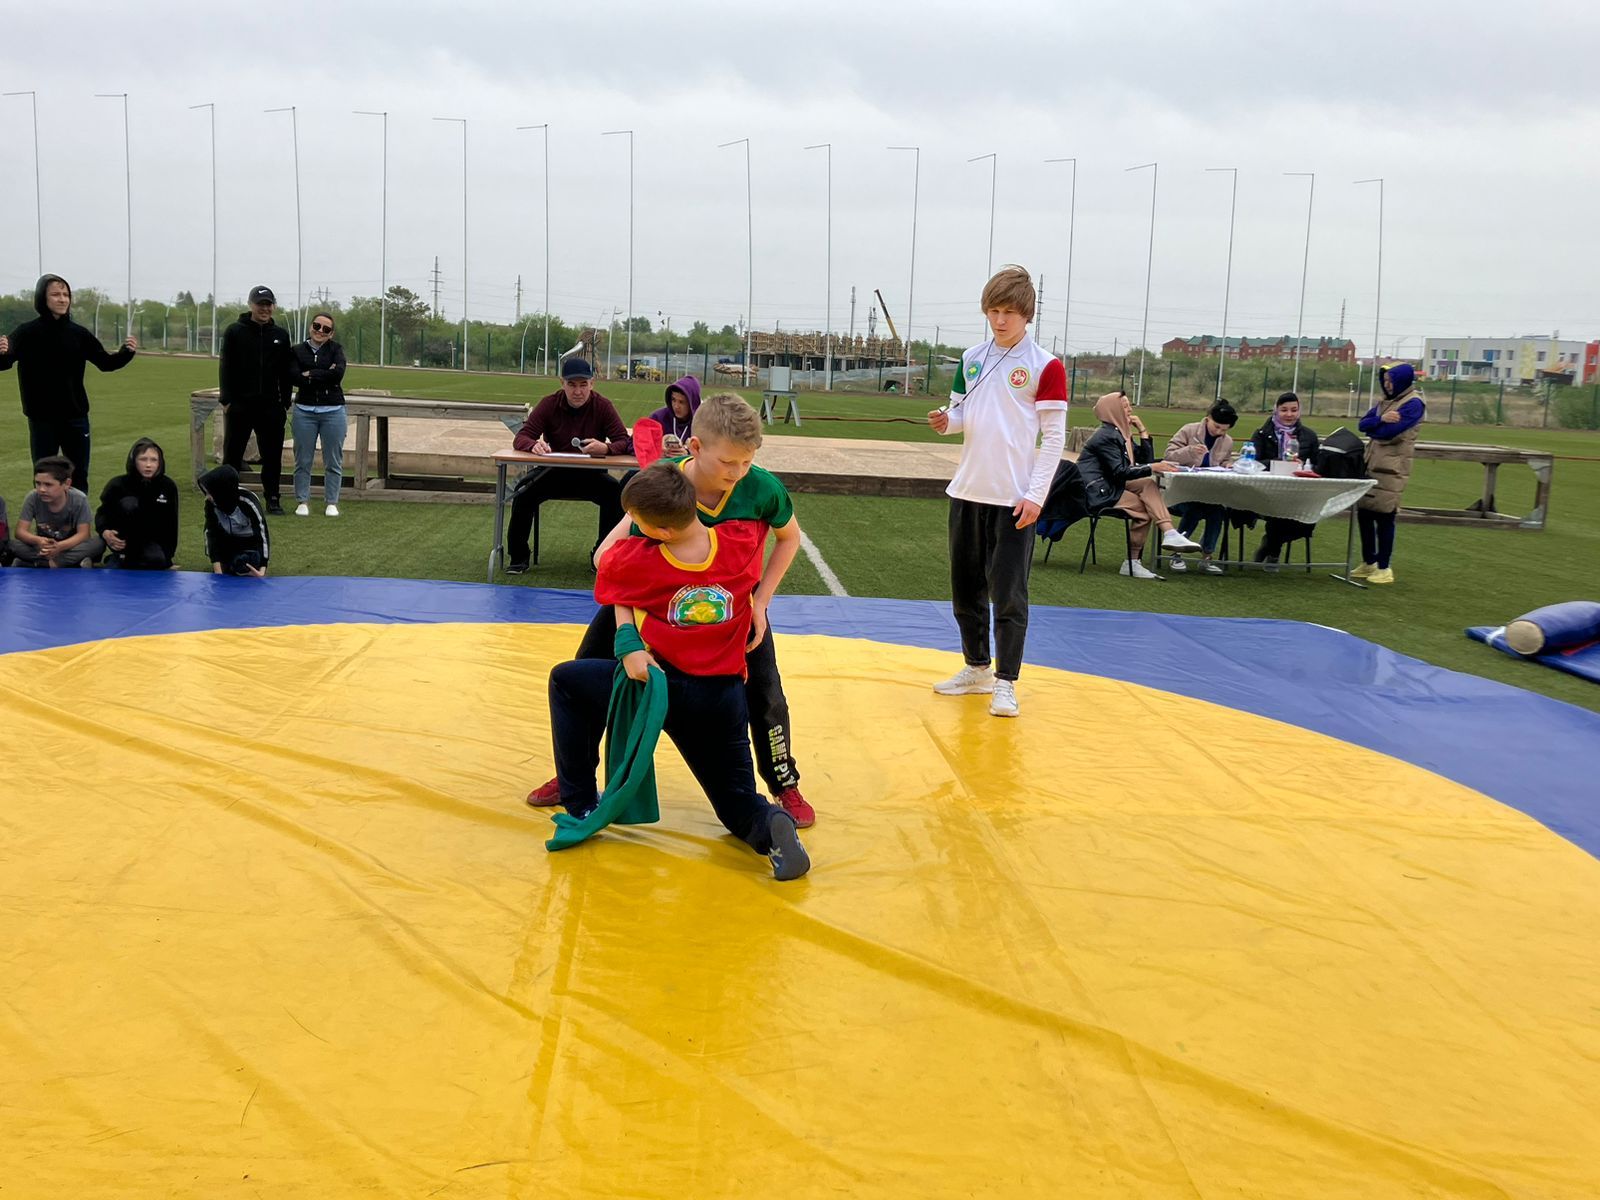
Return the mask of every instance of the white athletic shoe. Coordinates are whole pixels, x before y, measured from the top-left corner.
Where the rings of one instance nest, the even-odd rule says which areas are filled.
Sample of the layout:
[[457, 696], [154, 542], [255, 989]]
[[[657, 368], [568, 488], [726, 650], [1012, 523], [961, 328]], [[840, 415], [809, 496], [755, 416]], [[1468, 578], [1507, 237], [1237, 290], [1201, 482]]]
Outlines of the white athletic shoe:
[[1205, 573], [1217, 575], [1221, 575], [1225, 573], [1224, 568], [1216, 563], [1209, 556], [1202, 559], [1202, 567]]
[[1128, 560], [1123, 563], [1119, 569], [1119, 574], [1139, 579], [1155, 579], [1159, 578], [1155, 573], [1145, 568], [1140, 560]]
[[1188, 569], [1187, 565], [1181, 555], [1175, 554], [1171, 556], [1170, 565], [1170, 569], [1177, 573], [1185, 573]]
[[303, 517], [309, 516], [309, 507], [307, 503], [301, 502], [296, 507], [294, 511], [294, 516]]
[[1163, 535], [1161, 545], [1164, 550], [1191, 552], [1201, 550], [1201, 546], [1172, 528]]
[[993, 691], [989, 708], [990, 714], [997, 717], [1018, 717], [1019, 707], [1014, 681], [996, 679], [993, 684]]
[[339, 510], [336, 504], [328, 504], [325, 509], [325, 517], [337, 517], [340, 515]]
[[991, 666], [979, 667], [968, 665], [954, 676], [933, 685], [933, 691], [938, 694], [947, 695], [990, 694], [996, 690], [996, 680]]

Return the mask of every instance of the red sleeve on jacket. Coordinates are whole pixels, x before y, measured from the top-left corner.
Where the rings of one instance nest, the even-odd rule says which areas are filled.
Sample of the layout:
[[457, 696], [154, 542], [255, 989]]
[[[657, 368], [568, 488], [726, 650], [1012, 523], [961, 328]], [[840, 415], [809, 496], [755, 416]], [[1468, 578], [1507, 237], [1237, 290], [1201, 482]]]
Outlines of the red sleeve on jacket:
[[1069, 399], [1066, 373], [1060, 360], [1052, 358], [1042, 371], [1034, 402], [1065, 402]]

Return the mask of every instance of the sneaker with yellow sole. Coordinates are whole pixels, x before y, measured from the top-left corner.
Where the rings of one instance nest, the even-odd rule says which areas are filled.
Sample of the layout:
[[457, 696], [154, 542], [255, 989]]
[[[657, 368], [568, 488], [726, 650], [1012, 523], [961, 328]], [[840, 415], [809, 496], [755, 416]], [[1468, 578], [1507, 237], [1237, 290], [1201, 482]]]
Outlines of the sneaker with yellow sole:
[[1363, 580], [1368, 578], [1379, 569], [1375, 563], [1363, 562], [1351, 570], [1349, 577], [1353, 579]]
[[1395, 575], [1391, 568], [1373, 569], [1371, 574], [1366, 577], [1366, 582], [1370, 585], [1389, 585], [1395, 583]]

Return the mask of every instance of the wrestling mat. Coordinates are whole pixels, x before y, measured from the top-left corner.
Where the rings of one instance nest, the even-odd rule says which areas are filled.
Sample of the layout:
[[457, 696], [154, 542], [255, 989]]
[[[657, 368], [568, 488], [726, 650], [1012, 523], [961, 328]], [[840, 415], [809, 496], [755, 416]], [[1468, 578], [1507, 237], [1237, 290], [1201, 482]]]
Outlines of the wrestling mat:
[[723, 832], [670, 745], [661, 750], [662, 820], [547, 854], [550, 821], [521, 798], [552, 773], [544, 679], [575, 647], [590, 599], [538, 589], [377, 580], [0, 572], [0, 968], [0, 1197], [548, 1197], [1592, 1197], [1600, 1193], [1600, 827], [1596, 714], [1400, 656], [1331, 629], [1281, 622], [1036, 609], [1016, 722], [989, 718], [984, 697], [937, 698], [928, 686], [960, 666], [946, 605], [792, 597], [773, 607], [805, 793], [817, 808], [810, 877], [787, 885]]

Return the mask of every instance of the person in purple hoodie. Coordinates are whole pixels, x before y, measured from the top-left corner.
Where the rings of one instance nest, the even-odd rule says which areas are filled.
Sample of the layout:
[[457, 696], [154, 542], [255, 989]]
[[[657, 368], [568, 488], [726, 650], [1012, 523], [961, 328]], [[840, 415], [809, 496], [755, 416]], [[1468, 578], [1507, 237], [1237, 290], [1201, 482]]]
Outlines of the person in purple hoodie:
[[682, 455], [691, 435], [693, 418], [701, 403], [701, 382], [692, 375], [686, 375], [668, 386], [665, 393], [667, 404], [651, 413], [650, 417], [661, 425], [664, 437], [664, 449], [669, 458]]
[[1415, 385], [1415, 370], [1410, 364], [1401, 363], [1379, 368], [1378, 380], [1382, 396], [1359, 421], [1359, 430], [1370, 438], [1364, 455], [1367, 472], [1377, 483], [1359, 502], [1357, 514], [1362, 544], [1362, 564], [1352, 570], [1351, 577], [1378, 585], [1393, 584], [1395, 577], [1390, 563], [1394, 542], [1397, 512], [1411, 469], [1419, 426], [1425, 415], [1425, 404]]

